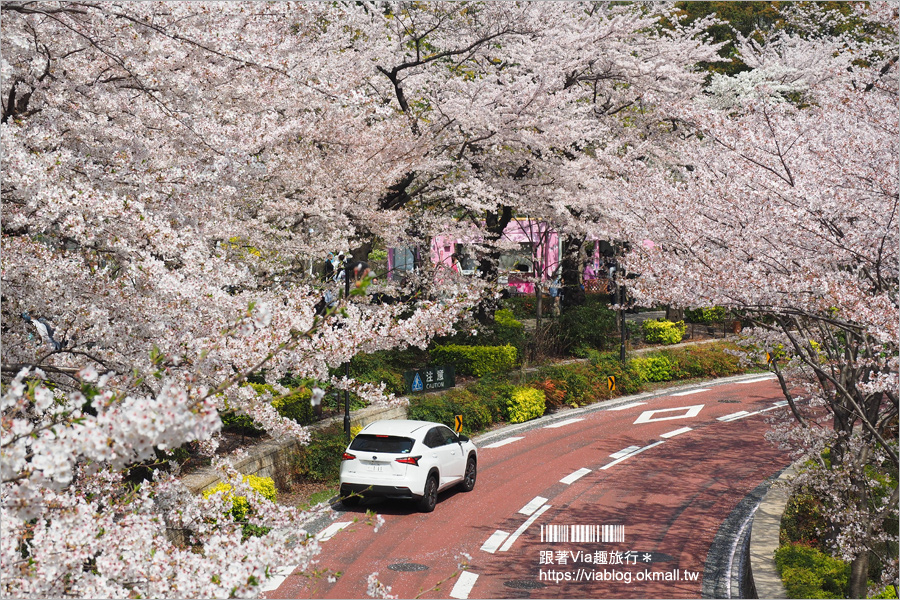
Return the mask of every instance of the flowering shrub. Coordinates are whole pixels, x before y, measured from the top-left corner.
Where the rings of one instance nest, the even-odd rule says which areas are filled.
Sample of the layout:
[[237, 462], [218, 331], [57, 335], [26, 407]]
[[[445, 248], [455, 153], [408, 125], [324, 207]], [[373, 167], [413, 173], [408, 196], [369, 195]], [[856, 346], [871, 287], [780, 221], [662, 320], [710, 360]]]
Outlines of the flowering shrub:
[[511, 370], [516, 365], [517, 351], [512, 345], [498, 346], [471, 346], [447, 345], [445, 346], [436, 346], [431, 352], [432, 361], [436, 364], [453, 364], [458, 374], [480, 377], [492, 373], [500, 373]]
[[543, 391], [527, 387], [521, 387], [515, 389], [507, 403], [508, 414], [510, 423], [519, 423], [542, 416], [545, 412], [546, 406], [545, 396]]
[[673, 322], [667, 321], [648, 321], [643, 322], [641, 326], [644, 342], [651, 343], [674, 344], [680, 342], [685, 334], [686, 328], [684, 321]]
[[[223, 499], [232, 503], [231, 514], [236, 521], [243, 521], [247, 518], [250, 508], [246, 496], [236, 495], [232, 493], [233, 486], [225, 482], [222, 482], [209, 489], [202, 492], [203, 498], [208, 498], [214, 494], [223, 493]], [[272, 502], [276, 501], [277, 494], [273, 479], [268, 477], [261, 477], [253, 475], [248, 475], [243, 478], [251, 489], [259, 493], [266, 499]]]

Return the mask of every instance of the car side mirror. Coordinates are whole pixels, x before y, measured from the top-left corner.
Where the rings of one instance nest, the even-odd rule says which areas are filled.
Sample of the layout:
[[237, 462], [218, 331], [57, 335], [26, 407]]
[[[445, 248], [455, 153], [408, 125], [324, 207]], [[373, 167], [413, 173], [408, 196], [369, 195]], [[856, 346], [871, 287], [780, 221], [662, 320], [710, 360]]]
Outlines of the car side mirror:
[[460, 443], [467, 442], [469, 441], [469, 438], [466, 436], [462, 434], [458, 434], [458, 438]]

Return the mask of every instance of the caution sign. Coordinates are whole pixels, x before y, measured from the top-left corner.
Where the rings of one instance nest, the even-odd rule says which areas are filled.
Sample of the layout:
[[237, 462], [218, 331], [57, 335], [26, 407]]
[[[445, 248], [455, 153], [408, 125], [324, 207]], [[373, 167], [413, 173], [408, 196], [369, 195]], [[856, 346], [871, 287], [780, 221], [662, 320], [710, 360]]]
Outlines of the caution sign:
[[463, 419], [462, 415], [456, 415], [455, 418], [455, 432], [459, 434], [462, 431]]
[[612, 392], [616, 390], [616, 385], [615, 376], [608, 376], [607, 381], [608, 386], [608, 390]]
[[769, 352], [766, 352], [766, 362], [767, 364], [771, 364], [772, 360], [772, 357]]

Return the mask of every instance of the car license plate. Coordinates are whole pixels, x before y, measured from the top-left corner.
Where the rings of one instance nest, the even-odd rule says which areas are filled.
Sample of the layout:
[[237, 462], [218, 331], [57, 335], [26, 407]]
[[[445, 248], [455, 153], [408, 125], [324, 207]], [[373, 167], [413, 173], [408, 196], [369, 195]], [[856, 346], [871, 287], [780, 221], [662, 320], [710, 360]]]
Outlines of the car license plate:
[[368, 465], [367, 467], [368, 471], [375, 472], [382, 472], [383, 470], [383, 465]]

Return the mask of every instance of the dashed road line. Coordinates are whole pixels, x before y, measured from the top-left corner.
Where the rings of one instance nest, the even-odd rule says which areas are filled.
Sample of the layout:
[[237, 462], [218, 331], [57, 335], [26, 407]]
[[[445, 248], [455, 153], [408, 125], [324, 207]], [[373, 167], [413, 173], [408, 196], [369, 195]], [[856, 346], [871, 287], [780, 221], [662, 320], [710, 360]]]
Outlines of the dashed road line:
[[[728, 422], [735, 421], [749, 417], [780, 408], [787, 405], [787, 400], [783, 400], [784, 403], [776, 402], [775, 405], [752, 412], [740, 411], [745, 414], [735, 413], [732, 415], [726, 415], [726, 417], [719, 417], [719, 420]], [[730, 417], [732, 418], [725, 418]]]
[[463, 571], [450, 593], [450, 597], [455, 599], [464, 600], [468, 599], [470, 593], [479, 576], [476, 574], [469, 571]]
[[508, 551], [512, 545], [525, 530], [531, 525], [545, 512], [551, 508], [551, 506], [545, 504], [534, 514], [521, 525], [513, 534], [508, 537], [503, 545], [499, 549], [499, 551], [504, 552]]
[[685, 396], [698, 393], [709, 391], [709, 388], [701, 388], [699, 389], [691, 390], [687, 391], [669, 394], [671, 396]]
[[497, 530], [490, 536], [486, 542], [479, 548], [484, 551], [492, 554], [496, 552], [498, 548], [502, 545], [509, 535], [509, 533]]
[[775, 376], [766, 376], [764, 377], [756, 378], [748, 380], [740, 381], [734, 383], [741, 385], [746, 384], [760, 383], [759, 382], [767, 381], [775, 379]]
[[340, 531], [353, 523], [351, 522], [338, 522], [330, 525], [315, 536], [318, 541], [321, 542], [329, 540]]
[[610, 455], [609, 456], [614, 459], [621, 458], [630, 454], [641, 447], [637, 446], [630, 446], [617, 452]]
[[733, 413], [717, 418], [718, 421], [727, 422], [739, 419], [745, 416], [749, 416], [751, 414], [747, 411], [738, 411], [740, 412]]
[[560, 482], [568, 485], [576, 481], [591, 472], [591, 470], [586, 468], [582, 468], [561, 479]]
[[482, 447], [484, 448], [495, 448], [503, 446], [514, 442], [525, 438], [523, 437], [511, 437]]
[[578, 422], [585, 420], [581, 418], [573, 418], [545, 426], [545, 428], [557, 428], [561, 427]]
[[273, 576], [266, 580], [260, 588], [260, 592], [266, 592], [273, 591], [279, 588], [286, 579], [299, 565], [290, 565], [288, 566], [278, 567], [274, 572]]
[[661, 440], [648, 445], [637, 450], [629, 454], [615, 460], [600, 468], [601, 470], [605, 470], [617, 464], [618, 464], [631, 457], [641, 453], [651, 448], [659, 445], [665, 442]]
[[521, 509], [517, 512], [530, 516], [537, 510], [545, 503], [547, 502], [547, 498], [545, 498], [538, 496], [532, 500]]
[[665, 433], [660, 435], [660, 437], [665, 438], [670, 438], [693, 430], [689, 427], [684, 427], [679, 429]]
[[612, 411], [618, 411], [623, 410], [634, 407], [647, 404], [646, 402], [636, 402], [620, 406], [606, 409]]

